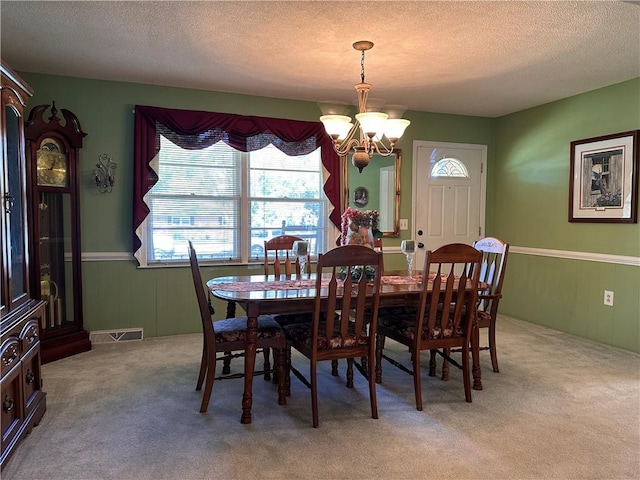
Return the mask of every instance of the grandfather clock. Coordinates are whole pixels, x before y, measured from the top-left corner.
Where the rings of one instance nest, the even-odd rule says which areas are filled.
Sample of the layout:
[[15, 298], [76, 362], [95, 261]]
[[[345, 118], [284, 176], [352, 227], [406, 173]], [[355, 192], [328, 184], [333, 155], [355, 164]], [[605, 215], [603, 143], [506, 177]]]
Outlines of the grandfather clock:
[[[79, 196], [79, 184], [78, 161], [84, 133], [76, 116], [68, 110], [62, 108], [63, 124], [58, 117], [58, 112], [54, 101], [52, 105], [38, 105], [31, 110], [25, 129], [29, 170], [30, 202], [33, 223], [31, 227], [32, 265], [32, 291], [39, 298], [48, 302], [41, 322], [41, 340], [42, 364], [92, 349], [88, 332], [83, 329], [83, 324]], [[50, 109], [50, 116], [45, 120], [46, 111]]]

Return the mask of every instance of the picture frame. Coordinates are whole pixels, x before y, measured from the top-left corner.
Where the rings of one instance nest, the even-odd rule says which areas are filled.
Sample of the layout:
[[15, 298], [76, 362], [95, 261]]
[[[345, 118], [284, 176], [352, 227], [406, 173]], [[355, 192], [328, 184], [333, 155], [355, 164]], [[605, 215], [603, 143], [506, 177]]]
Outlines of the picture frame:
[[640, 130], [636, 130], [573, 141], [570, 145], [569, 222], [616, 223], [637, 223], [638, 205], [638, 179], [639, 165], [638, 138]]
[[355, 189], [354, 194], [354, 198], [353, 203], [358, 207], [362, 207], [366, 206], [369, 202], [369, 193], [367, 188], [360, 186]]

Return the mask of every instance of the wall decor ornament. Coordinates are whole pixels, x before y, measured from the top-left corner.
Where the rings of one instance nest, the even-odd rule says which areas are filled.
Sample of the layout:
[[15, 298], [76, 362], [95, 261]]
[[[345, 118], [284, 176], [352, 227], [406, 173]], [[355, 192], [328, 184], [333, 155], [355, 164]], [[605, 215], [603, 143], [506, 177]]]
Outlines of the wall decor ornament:
[[640, 130], [635, 130], [575, 141], [571, 142], [570, 153], [569, 222], [616, 223], [637, 223], [638, 203], [638, 181], [639, 163], [638, 138]]
[[115, 172], [117, 167], [116, 163], [111, 160], [113, 158], [104, 153], [99, 156], [99, 162], [96, 163], [94, 171], [94, 180], [96, 185], [101, 193], [109, 193], [111, 192], [115, 182]]
[[359, 206], [363, 207], [367, 205], [369, 201], [369, 194], [368, 190], [364, 187], [358, 187], [355, 189], [354, 196], [354, 203]]

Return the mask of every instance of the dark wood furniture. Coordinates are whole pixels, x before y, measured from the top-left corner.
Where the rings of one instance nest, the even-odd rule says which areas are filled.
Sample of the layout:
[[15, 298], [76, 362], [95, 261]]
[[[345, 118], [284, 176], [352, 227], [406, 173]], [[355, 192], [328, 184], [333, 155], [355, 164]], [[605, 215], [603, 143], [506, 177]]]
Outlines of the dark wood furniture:
[[476, 312], [477, 328], [488, 328], [488, 340], [489, 346], [480, 347], [480, 350], [490, 350], [493, 372], [499, 372], [496, 347], [496, 324], [499, 302], [502, 296], [502, 287], [506, 269], [506, 262], [510, 245], [497, 237], [485, 237], [472, 245], [483, 254], [480, 281], [487, 284], [488, 288], [478, 293], [478, 306]]
[[46, 395], [42, 390], [40, 340], [39, 326], [44, 313], [44, 302], [32, 298], [30, 284], [30, 268], [28, 226], [31, 220], [28, 215], [24, 133], [24, 113], [28, 98], [33, 94], [32, 89], [2, 61], [1, 68], [0, 94], [2, 106], [0, 129], [2, 140], [2, 167], [0, 177], [0, 190], [2, 197], [0, 220], [0, 230], [2, 249], [0, 260], [1, 279], [0, 296], [0, 356], [1, 384], [0, 393], [2, 433], [0, 463], [3, 468], [20, 442], [40, 421], [46, 410]]
[[[439, 351], [450, 362], [462, 369], [466, 402], [472, 402], [469, 366], [469, 355], [480, 271], [481, 253], [473, 247], [463, 244], [450, 244], [441, 247], [434, 251], [427, 251], [422, 273], [423, 279], [431, 273], [434, 278], [430, 289], [423, 287], [413, 306], [409, 304], [396, 308], [385, 309], [379, 313], [377, 345], [376, 380], [381, 382], [382, 358], [413, 376], [416, 405], [417, 410], [423, 410], [420, 367], [421, 350]], [[386, 336], [408, 347], [411, 353], [412, 365], [410, 369], [384, 354], [383, 350]], [[461, 348], [462, 359], [460, 364], [448, 357], [451, 348]]]
[[[292, 249], [295, 241], [302, 241], [303, 239], [299, 237], [290, 235], [280, 235], [264, 241], [264, 271], [265, 275], [274, 275], [278, 277], [282, 274], [291, 277], [293, 273], [300, 276], [300, 266], [299, 261], [296, 257], [292, 255]], [[265, 379], [270, 380], [269, 366], [270, 364], [270, 352], [269, 348], [264, 348], [263, 353], [264, 361]], [[227, 318], [232, 318], [236, 316], [235, 302], [227, 302]], [[231, 355], [227, 355], [223, 365], [223, 374], [228, 374], [230, 370]], [[290, 316], [277, 315], [273, 318], [280, 324], [287, 323], [291, 320]], [[278, 381], [278, 376], [276, 372], [273, 378], [274, 383]], [[310, 255], [307, 255], [307, 265], [310, 265]], [[231, 352], [224, 352], [228, 354]]]
[[[290, 278], [294, 272], [298, 277], [301, 272], [299, 259], [292, 254], [294, 242], [304, 240], [300, 237], [289, 235], [281, 235], [272, 238], [264, 242], [264, 271], [265, 275], [273, 275], [276, 277], [283, 275]], [[294, 314], [278, 314], [273, 317], [280, 326], [284, 326], [291, 323], [297, 323], [311, 320], [306, 315], [301, 316]], [[310, 272], [310, 254], [308, 254], [306, 261], [306, 270]], [[268, 361], [269, 351], [264, 350], [265, 361]], [[275, 383], [278, 379], [277, 375], [273, 379]]]
[[[335, 361], [346, 358], [349, 366], [347, 383], [352, 385], [354, 358], [367, 358], [367, 368], [361, 368], [359, 363], [354, 363], [368, 381], [372, 418], [378, 419], [375, 377], [368, 372], [374, 372], [376, 321], [379, 304], [380, 286], [382, 271], [381, 254], [366, 246], [343, 246], [337, 247], [318, 257], [314, 305], [311, 321], [284, 326], [288, 346], [295, 349], [310, 360], [310, 380], [290, 363], [290, 350], [288, 354], [287, 370], [293, 372], [311, 391], [313, 427], [317, 428], [319, 424], [317, 380], [317, 363], [323, 361]], [[322, 296], [322, 290], [326, 290], [326, 297]]]
[[[236, 357], [241, 355], [232, 352], [244, 351], [249, 333], [247, 327], [247, 317], [230, 318], [213, 322], [211, 317], [212, 313], [208, 304], [195, 249], [189, 240], [189, 253], [192, 275], [201, 318], [203, 327], [203, 349], [201, 365], [195, 390], [201, 390], [204, 382], [204, 391], [200, 410], [201, 414], [207, 411], [214, 380], [237, 378], [241, 378], [246, 374], [251, 380], [254, 375], [264, 374], [264, 371], [256, 372], [252, 369], [244, 373], [215, 376], [216, 362], [232, 356]], [[278, 403], [286, 404], [285, 375], [284, 365], [286, 360], [286, 343], [283, 331], [277, 323], [269, 316], [260, 316], [257, 320], [255, 344], [259, 348], [273, 348], [275, 353], [275, 363], [278, 370], [279, 385], [278, 390]], [[226, 352], [222, 358], [217, 356], [217, 351]]]
[[31, 266], [32, 290], [36, 297], [48, 301], [41, 325], [42, 339], [42, 362], [46, 363], [92, 349], [88, 334], [83, 326], [79, 194], [79, 150], [86, 135], [82, 130], [77, 117], [69, 110], [61, 109], [65, 122], [60, 122], [54, 101], [53, 105], [38, 105], [32, 109], [25, 127], [30, 194], [31, 221]]
[[[251, 423], [252, 387], [252, 377], [245, 374], [254, 370], [256, 349], [257, 317], [261, 314], [285, 314], [289, 313], [312, 312], [314, 307], [316, 274], [310, 274], [310, 278], [300, 282], [285, 276], [278, 277], [261, 275], [245, 276], [231, 276], [214, 278], [207, 281], [207, 287], [213, 296], [222, 300], [239, 304], [247, 314], [248, 320], [247, 324], [248, 332], [245, 353], [245, 372], [241, 423]], [[415, 301], [422, 289], [418, 281], [421, 277], [417, 275], [412, 279], [408, 279], [405, 272], [386, 272], [381, 280], [380, 295], [380, 306], [396, 306]], [[479, 359], [472, 344], [474, 352], [473, 361], [474, 389], [482, 389]], [[428, 280], [426, 289], [431, 290], [432, 284]], [[320, 294], [327, 295], [324, 289]]]
[[[502, 296], [501, 292], [506, 268], [506, 264], [509, 248], [509, 244], [496, 237], [487, 237], [477, 241], [473, 245], [476, 249], [482, 252], [482, 261], [479, 281], [487, 287], [480, 290], [478, 296], [474, 327], [472, 334], [472, 343], [475, 342], [479, 345], [480, 328], [486, 328], [488, 335], [488, 346], [480, 346], [474, 351], [477, 355], [482, 350], [490, 350], [493, 371], [499, 373], [496, 344], [496, 324], [499, 300]], [[449, 367], [445, 358], [442, 369], [442, 380], [448, 380]], [[432, 355], [432, 368], [435, 368], [435, 357]], [[459, 351], [457, 348], [451, 351]]]
[[[303, 241], [300, 237], [288, 235], [281, 235], [272, 238], [264, 242], [264, 269], [265, 275], [272, 274], [276, 276], [284, 274], [290, 277], [293, 273], [300, 274], [300, 265], [298, 260], [291, 252], [294, 241]], [[310, 266], [310, 256], [307, 254], [307, 270]]]

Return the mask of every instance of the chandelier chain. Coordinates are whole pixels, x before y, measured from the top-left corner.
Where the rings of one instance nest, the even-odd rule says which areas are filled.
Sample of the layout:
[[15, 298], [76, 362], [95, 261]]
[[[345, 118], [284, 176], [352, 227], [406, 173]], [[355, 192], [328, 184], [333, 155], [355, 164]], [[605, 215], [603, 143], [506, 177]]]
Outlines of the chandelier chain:
[[364, 68], [365, 56], [365, 52], [366, 51], [362, 50], [361, 55], [361, 83], [365, 83], [365, 72]]

